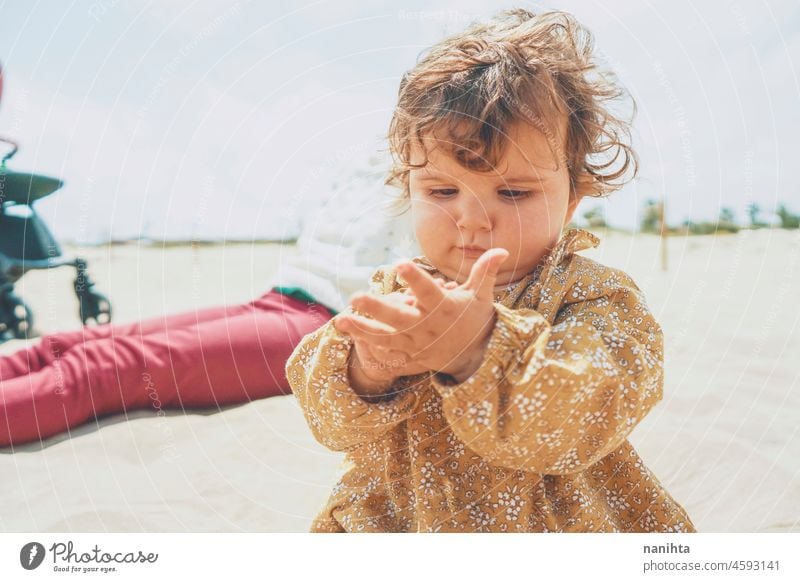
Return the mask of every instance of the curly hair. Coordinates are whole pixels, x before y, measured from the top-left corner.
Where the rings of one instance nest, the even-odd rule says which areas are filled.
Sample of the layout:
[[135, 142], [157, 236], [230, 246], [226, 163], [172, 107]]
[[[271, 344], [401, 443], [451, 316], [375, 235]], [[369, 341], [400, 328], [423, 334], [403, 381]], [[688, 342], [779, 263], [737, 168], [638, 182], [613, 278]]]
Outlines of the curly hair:
[[[638, 159], [630, 144], [630, 124], [636, 112], [636, 103], [630, 98], [633, 107], [630, 122], [615, 116], [607, 105], [627, 93], [611, 71], [600, 69], [595, 61], [593, 36], [572, 15], [557, 10], [536, 15], [524, 8], [501, 11], [486, 23], [474, 23], [467, 29], [432, 46], [402, 78], [397, 103], [387, 135], [393, 163], [385, 184], [399, 187], [402, 191], [397, 207], [403, 207], [409, 201], [409, 172], [428, 163], [424, 139], [432, 134], [463, 167], [478, 171], [488, 171], [496, 167], [507, 147], [509, 126], [523, 120], [544, 134], [556, 159], [568, 166], [571, 197], [601, 197], [619, 189], [637, 174]], [[567, 120], [564, 152], [559, 153], [557, 119]], [[426, 157], [422, 163], [411, 164], [411, 151], [415, 144], [420, 146]]]

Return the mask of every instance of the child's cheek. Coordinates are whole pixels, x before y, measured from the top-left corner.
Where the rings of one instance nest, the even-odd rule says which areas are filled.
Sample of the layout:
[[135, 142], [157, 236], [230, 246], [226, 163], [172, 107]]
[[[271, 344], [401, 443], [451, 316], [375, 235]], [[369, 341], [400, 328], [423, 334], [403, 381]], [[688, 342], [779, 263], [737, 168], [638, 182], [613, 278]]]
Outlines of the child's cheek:
[[416, 237], [423, 251], [427, 253], [434, 248], [443, 244], [448, 238], [447, 232], [451, 229], [454, 223], [452, 218], [447, 211], [434, 204], [429, 204], [421, 203], [414, 211], [413, 220]]

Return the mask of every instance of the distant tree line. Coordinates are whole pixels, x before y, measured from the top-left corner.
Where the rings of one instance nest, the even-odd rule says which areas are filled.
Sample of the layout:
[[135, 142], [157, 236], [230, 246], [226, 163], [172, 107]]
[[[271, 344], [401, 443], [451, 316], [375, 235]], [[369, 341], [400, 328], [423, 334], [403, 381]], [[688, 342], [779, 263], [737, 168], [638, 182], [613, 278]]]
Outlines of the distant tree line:
[[[747, 212], [749, 224], [745, 226], [740, 225], [737, 221], [733, 210], [729, 207], [720, 208], [719, 216], [716, 221], [694, 221], [687, 219], [682, 222], [680, 226], [665, 225], [665, 233], [680, 234], [699, 234], [734, 233], [743, 228], [755, 229], [770, 228], [796, 229], [800, 228], [800, 214], [795, 214], [790, 211], [785, 204], [780, 204], [774, 213], [778, 219], [778, 224], [772, 224], [762, 220], [762, 209], [755, 201], [747, 206]], [[654, 199], [648, 199], [645, 204], [639, 227], [640, 232], [645, 233], [660, 234], [662, 229], [662, 213], [661, 202]], [[586, 211], [582, 214], [586, 227], [598, 229], [614, 229], [607, 223], [602, 206], [596, 206]], [[569, 226], [577, 226], [574, 222]]]
[[[736, 220], [733, 210], [728, 207], [721, 207], [717, 221], [698, 221], [684, 220], [682, 228], [678, 230], [692, 234], [711, 234], [719, 232], [727, 232], [734, 233], [743, 228], [755, 229], [772, 228], [774, 225], [761, 220], [762, 208], [755, 202], [748, 204], [747, 211], [749, 225], [741, 226]], [[779, 220], [775, 227], [787, 229], [800, 229], [800, 215], [792, 213], [784, 204], [780, 204], [775, 213]]]

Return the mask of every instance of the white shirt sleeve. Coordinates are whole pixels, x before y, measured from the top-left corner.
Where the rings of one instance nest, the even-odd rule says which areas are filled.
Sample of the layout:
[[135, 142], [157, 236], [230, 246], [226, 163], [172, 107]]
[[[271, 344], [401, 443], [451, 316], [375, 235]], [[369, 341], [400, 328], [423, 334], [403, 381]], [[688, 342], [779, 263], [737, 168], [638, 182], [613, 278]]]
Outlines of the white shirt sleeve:
[[381, 176], [368, 184], [349, 184], [332, 195], [320, 206], [307, 215], [298, 243], [298, 255], [281, 260], [277, 274], [271, 283], [272, 287], [300, 287], [324, 305], [338, 312], [346, 307], [353, 292], [367, 290], [370, 277], [378, 266], [393, 263], [401, 258], [409, 258], [421, 254], [414, 237], [409, 210], [399, 216], [387, 207], [397, 192], [383, 185]]

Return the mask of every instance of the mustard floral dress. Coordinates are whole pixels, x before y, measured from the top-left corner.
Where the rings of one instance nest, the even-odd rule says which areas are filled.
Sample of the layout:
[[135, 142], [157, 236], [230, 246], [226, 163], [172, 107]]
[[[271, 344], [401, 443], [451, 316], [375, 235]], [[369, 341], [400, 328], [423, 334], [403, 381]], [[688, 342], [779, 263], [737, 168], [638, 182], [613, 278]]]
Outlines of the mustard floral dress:
[[[347, 363], [353, 342], [329, 322], [303, 339], [286, 364], [287, 377], [316, 440], [334, 451], [347, 451], [343, 473], [310, 530], [317, 532], [696, 532], [684, 508], [670, 496], [625, 437], [663, 396], [663, 332], [647, 307], [642, 293], [627, 274], [574, 253], [599, 244], [597, 237], [581, 228], [567, 231], [534, 272], [494, 296], [497, 319], [479, 370], [461, 384], [446, 381], [450, 376], [428, 373], [398, 378], [386, 395], [362, 400], [348, 384]], [[375, 271], [370, 285], [373, 293], [386, 294], [407, 289], [405, 281], [388, 266]], [[422, 256], [412, 260], [434, 277], [448, 280]]]

